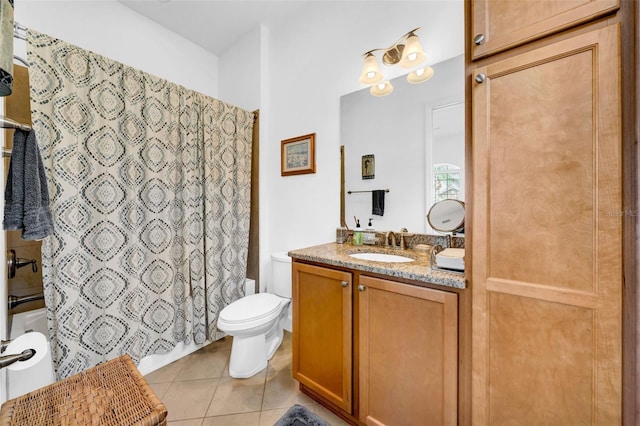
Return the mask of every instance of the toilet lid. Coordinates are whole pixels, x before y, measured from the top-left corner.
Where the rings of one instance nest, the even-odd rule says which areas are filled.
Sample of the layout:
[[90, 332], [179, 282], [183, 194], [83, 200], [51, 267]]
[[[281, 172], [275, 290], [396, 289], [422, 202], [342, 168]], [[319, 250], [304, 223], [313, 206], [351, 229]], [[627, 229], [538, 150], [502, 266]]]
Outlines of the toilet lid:
[[279, 310], [283, 299], [275, 295], [268, 293], [260, 293], [244, 297], [232, 303], [223, 309], [220, 313], [220, 318], [229, 323], [240, 323], [254, 321], [272, 315]]

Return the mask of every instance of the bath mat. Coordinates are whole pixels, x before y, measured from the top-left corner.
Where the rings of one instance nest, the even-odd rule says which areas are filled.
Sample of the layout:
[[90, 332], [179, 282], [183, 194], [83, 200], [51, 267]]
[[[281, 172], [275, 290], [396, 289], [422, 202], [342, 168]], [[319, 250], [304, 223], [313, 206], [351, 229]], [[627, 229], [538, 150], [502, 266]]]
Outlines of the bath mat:
[[310, 411], [305, 407], [295, 403], [273, 426], [330, 426], [330, 424], [314, 413]]

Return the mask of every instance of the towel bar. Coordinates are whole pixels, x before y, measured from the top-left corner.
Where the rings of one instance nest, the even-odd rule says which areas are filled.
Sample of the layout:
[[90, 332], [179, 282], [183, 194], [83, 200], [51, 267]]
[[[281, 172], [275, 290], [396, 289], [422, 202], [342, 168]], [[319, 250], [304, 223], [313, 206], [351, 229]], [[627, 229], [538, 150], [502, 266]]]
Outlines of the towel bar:
[[[362, 193], [373, 192], [373, 190], [363, 190], [359, 191], [350, 191], [346, 192], [349, 194], [356, 193]], [[387, 193], [391, 191], [388, 189], [384, 189], [385, 193]]]
[[5, 116], [0, 116], [0, 127], [2, 128], [13, 129], [20, 129], [26, 131], [30, 131], [32, 130], [31, 126], [21, 123], [20, 123], [9, 118], [3, 117]]

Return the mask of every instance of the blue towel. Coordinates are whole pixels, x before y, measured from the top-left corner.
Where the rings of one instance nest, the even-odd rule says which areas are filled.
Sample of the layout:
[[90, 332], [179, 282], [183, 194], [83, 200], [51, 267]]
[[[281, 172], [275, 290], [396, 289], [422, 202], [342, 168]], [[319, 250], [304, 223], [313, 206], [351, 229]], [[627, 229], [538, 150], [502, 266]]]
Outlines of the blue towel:
[[16, 129], [14, 135], [14, 140], [5, 193], [5, 206], [3, 226], [5, 230], [22, 230], [22, 240], [40, 240], [53, 233], [53, 222], [50, 208], [48, 188], [45, 172], [35, 134], [33, 130], [28, 132]]

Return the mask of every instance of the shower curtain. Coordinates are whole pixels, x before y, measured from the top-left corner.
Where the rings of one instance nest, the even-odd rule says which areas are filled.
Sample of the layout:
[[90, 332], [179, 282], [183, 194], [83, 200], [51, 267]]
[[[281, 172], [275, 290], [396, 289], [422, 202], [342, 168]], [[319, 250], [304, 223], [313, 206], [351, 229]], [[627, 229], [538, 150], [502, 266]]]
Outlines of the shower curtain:
[[168, 352], [180, 342], [200, 344], [213, 337], [219, 310], [243, 295], [248, 243], [250, 196], [251, 146], [253, 114], [209, 97], [30, 29], [27, 42], [30, 73], [32, 119], [48, 178], [55, 233], [43, 242], [43, 280], [54, 363], [60, 379], [127, 352], [136, 362], [148, 355]]

